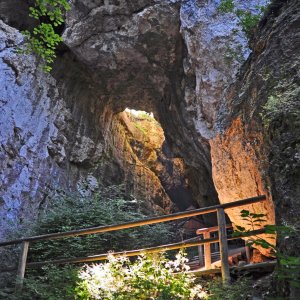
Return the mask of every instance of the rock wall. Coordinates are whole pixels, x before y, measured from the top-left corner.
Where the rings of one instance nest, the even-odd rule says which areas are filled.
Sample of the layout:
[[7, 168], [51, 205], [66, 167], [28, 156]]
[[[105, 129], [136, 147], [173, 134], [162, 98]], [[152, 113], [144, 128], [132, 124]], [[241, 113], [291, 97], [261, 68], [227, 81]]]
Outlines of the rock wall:
[[179, 209], [183, 210], [195, 204], [193, 199], [191, 190], [188, 183], [187, 170], [184, 160], [178, 157], [173, 157], [165, 138], [161, 125], [150, 115], [141, 111], [130, 111], [129, 109], [114, 116], [111, 124], [106, 132], [111, 133], [107, 136], [107, 144], [118, 161], [125, 173], [125, 180], [128, 191], [134, 195], [138, 201], [144, 200], [143, 205], [147, 206], [154, 207], [156, 211], [169, 212]]
[[[0, 21], [0, 88], [1, 94], [0, 99], [0, 149], [1, 207], [0, 211], [1, 217], [1, 235], [4, 234], [10, 221], [22, 222], [23, 218], [32, 218], [36, 213], [41, 203], [47, 195], [48, 186], [53, 185], [62, 186], [64, 179], [57, 175], [58, 167], [54, 159], [50, 157], [48, 151], [55, 146], [59, 147], [58, 138], [58, 130], [55, 124], [58, 120], [68, 116], [68, 112], [60, 97], [53, 78], [40, 72], [36, 67], [36, 60], [32, 57], [25, 58], [15, 53], [16, 47], [22, 40], [20, 33]], [[57, 161], [61, 163], [65, 154], [62, 146], [57, 153]]]
[[[1, 81], [0, 98], [1, 112], [1, 204], [2, 222], [5, 229], [10, 219], [19, 222], [24, 218], [33, 218], [41, 208], [46, 206], [52, 194], [61, 190], [89, 196], [104, 184], [127, 182], [136, 195], [143, 190], [141, 176], [154, 178], [148, 189], [163, 199], [144, 193], [156, 210], [170, 211], [174, 201], [181, 210], [187, 207], [178, 198], [179, 190], [184, 192], [182, 197], [195, 205], [206, 206], [221, 202], [231, 201], [264, 193], [268, 195], [268, 204], [253, 207], [254, 211], [267, 212], [269, 224], [274, 222], [273, 203], [275, 203], [277, 220], [286, 214], [281, 212], [288, 204], [293, 207], [291, 215], [295, 220], [298, 172], [297, 109], [298, 34], [294, 31], [299, 27], [297, 16], [298, 8], [297, 1], [275, 1], [269, 15], [261, 23], [258, 34], [252, 42], [253, 52], [245, 63], [250, 51], [246, 37], [241, 31], [235, 15], [218, 13], [218, 1], [169, 1], [165, 0], [111, 1], [73, 0], [71, 10], [67, 15], [64, 34], [65, 46], [61, 47], [51, 75], [40, 73], [32, 56], [16, 56], [15, 49], [23, 40], [17, 30], [1, 23], [0, 47]], [[161, 150], [150, 149], [151, 138], [146, 138], [128, 122], [128, 117], [123, 111], [127, 108], [153, 112], [156, 120], [161, 124], [165, 137]], [[25, 18], [15, 18], [10, 8], [13, 2], [5, 0], [0, 4], [0, 17], [7, 23], [20, 29], [33, 25]], [[236, 1], [238, 6], [250, 9], [266, 1]], [[139, 170], [129, 171], [128, 163], [142, 163], [146, 172], [139, 176]], [[229, 213], [230, 218], [237, 223], [239, 211]], [[275, 100], [275, 114], [261, 107], [265, 105], [272, 107]], [[170, 167], [179, 176], [170, 181]], [[268, 124], [262, 125], [260, 112]], [[283, 106], [277, 99], [286, 99]]]
[[[300, 114], [299, 105], [299, 49], [300, 5], [299, 1], [273, 1], [268, 13], [261, 22], [256, 35], [252, 42], [253, 52], [243, 68], [237, 81], [228, 88], [224, 96], [225, 100], [219, 111], [217, 126], [220, 131], [219, 135], [211, 141], [214, 179], [219, 196], [221, 201], [228, 201], [227, 196], [230, 190], [234, 191], [235, 197], [250, 196], [253, 192], [248, 186], [257, 188], [257, 191], [268, 195], [268, 202], [263, 205], [255, 205], [252, 209], [269, 214], [275, 206], [275, 215], [271, 214], [267, 222], [273, 222], [276, 216], [276, 223], [288, 225], [299, 229], [299, 217], [297, 211], [299, 211], [299, 154], [299, 118]], [[279, 247], [283, 252], [297, 256], [299, 251], [299, 237], [290, 237], [286, 239], [279, 239]], [[233, 175], [228, 177], [228, 172]]]
[[[226, 210], [226, 212], [230, 219], [235, 225], [244, 227], [248, 230], [252, 230], [260, 228], [264, 225], [271, 225], [275, 224], [275, 215], [274, 206], [271, 193], [270, 180], [267, 173], [268, 167], [264, 138], [262, 132], [258, 130], [255, 122], [248, 124], [251, 129], [247, 130], [239, 117], [233, 121], [231, 125], [224, 133], [217, 135], [211, 142], [210, 140], [213, 170], [213, 178], [218, 194], [221, 203], [226, 203], [242, 199], [253, 197], [253, 195], [267, 195], [267, 201]], [[244, 209], [256, 214], [263, 214], [266, 216], [260, 219], [267, 220], [254, 225], [248, 224], [241, 217], [241, 210]], [[265, 235], [259, 236], [266, 240], [271, 244], [275, 243], [273, 236]], [[258, 248], [264, 255], [269, 256], [272, 249], [268, 249]]]

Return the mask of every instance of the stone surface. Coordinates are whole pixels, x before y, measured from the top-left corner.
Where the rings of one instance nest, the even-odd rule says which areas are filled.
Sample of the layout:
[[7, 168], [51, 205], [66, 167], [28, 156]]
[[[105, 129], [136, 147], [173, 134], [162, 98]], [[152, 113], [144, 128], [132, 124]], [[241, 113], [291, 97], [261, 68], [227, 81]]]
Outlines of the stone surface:
[[[35, 219], [41, 209], [46, 206], [54, 194], [60, 191], [72, 192], [81, 191], [82, 182], [89, 181], [90, 176], [97, 174], [97, 180], [111, 182], [113, 176], [116, 183], [120, 182], [123, 174], [114, 163], [112, 159], [107, 159], [93, 168], [93, 164], [102, 157], [103, 140], [101, 135], [90, 137], [88, 132], [79, 132], [86, 126], [84, 119], [75, 119], [75, 114], [60, 95], [58, 83], [51, 75], [43, 73], [32, 56], [16, 55], [16, 49], [23, 39], [19, 32], [0, 21], [0, 140], [0, 208], [1, 236], [7, 234], [10, 229], [14, 230], [25, 221]], [[109, 160], [111, 168], [104, 168]], [[74, 93], [69, 97], [76, 97], [74, 88]]]
[[[266, 165], [267, 161], [263, 137], [261, 133], [254, 130], [253, 126], [251, 131], [247, 132], [243, 126], [240, 119], [235, 119], [225, 133], [219, 135], [211, 141], [211, 150], [213, 170], [213, 178], [218, 195], [221, 203], [226, 203], [248, 198], [253, 197], [253, 195], [267, 195], [267, 200], [263, 202], [225, 210], [230, 219], [235, 225], [245, 227], [247, 231], [261, 228], [265, 225], [270, 225], [275, 224], [275, 213], [270, 188], [269, 177], [265, 173], [267, 169]], [[253, 213], [266, 215], [262, 218], [267, 222], [262, 222], [253, 226], [242, 219], [240, 211], [244, 209]], [[272, 236], [262, 235], [259, 236], [272, 244], [275, 242]], [[271, 249], [266, 249], [260, 248], [261, 252], [268, 256]]]
[[[49, 158], [47, 146], [51, 147], [52, 143], [51, 139], [56, 139], [58, 131], [54, 124], [55, 119], [64, 112], [65, 108], [60, 99], [53, 79], [37, 70], [34, 58], [21, 56], [15, 53], [16, 47], [22, 40], [22, 36], [15, 30], [0, 21], [0, 88], [1, 94], [0, 99], [0, 143], [1, 169], [0, 173], [1, 187], [1, 229], [1, 234], [5, 233], [5, 226], [11, 220], [21, 222], [24, 216], [22, 212], [27, 211], [27, 217], [31, 218], [31, 210], [33, 215], [37, 213], [38, 208], [47, 191], [47, 186], [52, 183], [58, 184], [59, 180], [56, 176], [56, 166]], [[62, 161], [64, 156], [63, 145], [61, 145], [59, 156]], [[51, 177], [42, 178], [47, 172]], [[38, 193], [39, 202], [35, 198]]]
[[[212, 1], [209, 3], [195, 1], [186, 1], [182, 4], [181, 11], [181, 30], [186, 48], [186, 53], [183, 62], [185, 86], [184, 87], [184, 101], [185, 109], [190, 112], [196, 129], [204, 138], [209, 139], [214, 136], [214, 129], [216, 113], [221, 102], [224, 89], [235, 79], [235, 76], [242, 62], [246, 60], [250, 52], [246, 36], [240, 32], [237, 18], [232, 14], [222, 14], [218, 12], [218, 1]], [[262, 4], [262, 1], [248, 1], [247, 6], [250, 8], [257, 4]], [[243, 1], [236, 1], [238, 6], [243, 6]]]
[[[230, 86], [224, 96], [225, 100], [219, 111], [217, 127], [220, 131], [219, 135], [211, 141], [214, 175], [220, 201], [227, 201], [226, 195], [231, 187], [236, 197], [250, 195], [249, 184], [256, 181], [257, 192], [267, 194], [269, 199], [271, 194], [275, 211], [276, 223], [290, 225], [295, 228], [299, 228], [299, 175], [299, 112], [299, 48], [300, 5], [299, 1], [274, 1], [267, 16], [260, 23], [258, 34], [252, 42], [254, 51], [245, 65], [236, 83]], [[299, 250], [299, 236], [293, 237], [286, 239], [279, 239], [279, 247], [284, 252], [294, 256]], [[268, 214], [271, 207], [271, 201], [264, 209]], [[253, 166], [249, 169], [245, 169], [243, 165]], [[273, 217], [267, 221], [275, 221]], [[258, 205], [256, 209], [261, 210]]]
[[[255, 206], [255, 210], [268, 213], [268, 222], [274, 222], [271, 198], [275, 204], [277, 221], [297, 223], [299, 168], [299, 113], [298, 89], [299, 81], [299, 4], [295, 1], [274, 1], [271, 11], [260, 25], [257, 35], [251, 43], [253, 52], [244, 64], [249, 52], [245, 36], [240, 33], [236, 18], [230, 14], [221, 15], [217, 11], [217, 1], [162, 1], [148, 0], [130, 1], [74, 0], [67, 16], [64, 38], [69, 49], [61, 48], [52, 75], [44, 75], [36, 68], [34, 59], [29, 56], [20, 58], [12, 52], [22, 39], [17, 31], [1, 23], [0, 40], [1, 87], [0, 91], [1, 119], [1, 188], [0, 209], [7, 225], [7, 217], [17, 220], [36, 214], [41, 207], [46, 205], [49, 193], [57, 189], [80, 192], [84, 196], [92, 195], [102, 184], [123, 182], [128, 172], [124, 163], [126, 155], [112, 146], [113, 138], [118, 135], [118, 146], [122, 140], [121, 135], [112, 134], [112, 125], [117, 130], [122, 124], [114, 116], [128, 108], [152, 112], [163, 128], [167, 145], [163, 159], [173, 157], [172, 165], [180, 175], [185, 160], [184, 175], [191, 189], [193, 202], [203, 207], [217, 203], [217, 191], [221, 202], [230, 201], [264, 192], [268, 195], [268, 206]], [[150, 151], [150, 157], [137, 155], [141, 149], [150, 149], [146, 143], [146, 148], [135, 146], [134, 160], [147, 162], [150, 176], [161, 174], [157, 187], [164, 180], [169, 184], [167, 168], [161, 169], [158, 152]], [[19, 28], [33, 25], [24, 18], [18, 21], [10, 7], [18, 2], [3, 0], [0, 6], [0, 18]], [[264, 1], [237, 1], [237, 5], [252, 8]], [[159, 208], [170, 208], [167, 196], [161, 192], [165, 203]], [[229, 214], [232, 220], [237, 220], [238, 211]], [[265, 128], [260, 117], [261, 111], [264, 115]], [[281, 241], [283, 248], [288, 248], [285, 241]]]
[[192, 196], [192, 192], [188, 182], [188, 174], [186, 166], [183, 159], [173, 156], [165, 139], [164, 133], [159, 123], [151, 116], [145, 112], [139, 111], [126, 110], [114, 116], [109, 131], [111, 135], [107, 136], [107, 143], [111, 149], [112, 153], [124, 170], [127, 189], [140, 201], [144, 198], [144, 206], [156, 207], [157, 212], [162, 210], [162, 207], [165, 212], [171, 212], [178, 208], [182, 210], [186, 209], [190, 206], [195, 204]]

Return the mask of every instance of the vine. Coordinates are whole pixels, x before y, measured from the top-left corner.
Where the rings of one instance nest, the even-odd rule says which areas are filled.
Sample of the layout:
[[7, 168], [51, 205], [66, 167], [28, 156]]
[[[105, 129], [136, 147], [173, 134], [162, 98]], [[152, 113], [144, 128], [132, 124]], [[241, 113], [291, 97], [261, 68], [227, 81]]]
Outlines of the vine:
[[55, 29], [59, 26], [63, 24], [64, 20], [64, 15], [66, 11], [70, 10], [70, 5], [67, 0], [35, 0], [34, 6], [30, 7], [30, 11], [29, 16], [39, 21], [39, 25], [34, 28], [32, 32], [26, 30], [22, 32], [26, 38], [26, 48], [24, 52], [27, 54], [30, 53], [35, 53], [42, 62], [43, 69], [45, 72], [49, 72], [53, 69], [51, 66], [56, 56], [56, 52], [55, 51], [59, 43], [63, 41], [62, 37], [57, 33]]

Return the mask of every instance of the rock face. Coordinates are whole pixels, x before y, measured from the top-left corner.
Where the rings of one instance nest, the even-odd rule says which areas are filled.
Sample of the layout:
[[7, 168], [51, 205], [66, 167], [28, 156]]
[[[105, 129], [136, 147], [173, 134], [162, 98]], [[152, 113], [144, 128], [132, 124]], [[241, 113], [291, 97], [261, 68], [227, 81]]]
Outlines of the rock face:
[[[250, 130], [246, 130], [240, 118], [236, 118], [232, 123], [230, 127], [222, 134], [217, 135], [211, 142], [211, 150], [213, 170], [213, 178], [221, 204], [251, 197], [254, 195], [267, 195], [267, 200], [263, 202], [231, 209], [226, 211], [231, 221], [236, 225], [244, 227], [248, 230], [252, 230], [260, 228], [264, 225], [270, 225], [275, 224], [275, 213], [270, 188], [270, 183], [269, 178], [266, 173], [267, 168], [267, 157], [265, 152], [264, 139], [262, 133], [256, 129], [255, 123], [249, 124]], [[266, 222], [259, 223], [253, 226], [242, 219], [240, 211], [244, 209], [256, 214], [263, 214], [266, 216], [260, 219], [266, 220]], [[269, 243], [274, 244], [274, 240], [272, 236], [261, 235], [260, 237], [268, 241]], [[265, 255], [269, 255], [270, 249], [258, 248]]]
[[[0, 88], [1, 92], [0, 101], [1, 116], [0, 121], [0, 158], [1, 198], [1, 229], [1, 235], [5, 232], [7, 223], [11, 220], [17, 220], [21, 223], [24, 216], [22, 212], [27, 211], [27, 218], [31, 218], [36, 213], [39, 206], [47, 194], [47, 186], [53, 184], [60, 184], [60, 179], [56, 176], [58, 167], [55, 162], [61, 163], [66, 155], [63, 146], [63, 137], [58, 138], [58, 132], [55, 121], [68, 115], [65, 107], [60, 98], [53, 78], [38, 71], [35, 66], [37, 62], [31, 57], [24, 58], [15, 54], [15, 48], [22, 40], [22, 36], [15, 30], [0, 21]], [[55, 160], [50, 158], [48, 149], [57, 148]], [[45, 178], [43, 174], [49, 174]]]
[[[219, 196], [221, 201], [227, 201], [228, 189], [232, 190], [236, 197], [252, 195], [250, 185], [258, 191], [268, 195], [268, 202], [263, 205], [255, 205], [254, 210], [263, 212], [272, 215], [272, 209], [271, 194], [275, 205], [276, 219], [277, 223], [299, 226], [299, 218], [297, 214], [300, 203], [296, 200], [299, 196], [299, 135], [299, 42], [300, 6], [298, 1], [285, 2], [274, 1], [268, 14], [260, 24], [259, 33], [253, 42], [254, 51], [247, 63], [237, 82], [230, 87], [225, 98], [227, 99], [219, 113], [219, 125], [222, 130], [218, 136], [211, 141], [214, 179]], [[285, 248], [291, 255], [295, 255], [299, 248], [299, 242], [288, 240], [279, 240], [279, 246]], [[291, 243], [298, 245], [291, 248], [286, 243]], [[267, 221], [274, 221], [273, 215]], [[232, 175], [228, 177], [229, 169]], [[288, 15], [289, 22], [285, 21]], [[231, 218], [235, 217], [229, 214]]]
[[[300, 209], [297, 199], [299, 195], [299, 160], [298, 156], [299, 132], [299, 81], [299, 61], [296, 57], [299, 53], [299, 37], [295, 31], [295, 27], [299, 29], [299, 3], [295, 2], [284, 4], [275, 1], [269, 14], [262, 22], [258, 35], [253, 43], [254, 51], [238, 82], [229, 89], [224, 106], [220, 112], [220, 124], [223, 129], [221, 134], [211, 141], [214, 179], [221, 201], [227, 201], [228, 188], [235, 186], [232, 191], [236, 193], [237, 199], [240, 195], [249, 196], [253, 193], [247, 187], [257, 185], [259, 191], [269, 196], [266, 205], [254, 205], [253, 211], [265, 213], [269, 216], [275, 205], [276, 223], [289, 225], [295, 228], [299, 228], [299, 218], [296, 212]], [[287, 239], [278, 239], [279, 250], [289, 255], [297, 256], [299, 249], [299, 236], [291, 236]], [[235, 213], [228, 213], [231, 219], [235, 218]], [[274, 221], [274, 216], [268, 217], [268, 222]], [[251, 168], [244, 169], [244, 165], [257, 167]], [[228, 170], [232, 170], [232, 176], [228, 177]], [[283, 22], [288, 15], [289, 22]], [[290, 53], [287, 57], [284, 53]], [[240, 132], [245, 132], [241, 136]], [[273, 199], [271, 203], [271, 194]]]
[[187, 170], [183, 158], [173, 157], [165, 138], [164, 133], [159, 123], [151, 116], [145, 112], [137, 111], [130, 111], [129, 109], [114, 116], [109, 131], [111, 133], [107, 138], [107, 142], [114, 156], [118, 161], [125, 173], [125, 181], [127, 185], [127, 189], [138, 199], [144, 199], [144, 205], [155, 207], [155, 211], [169, 212], [174, 211], [174, 204], [180, 209], [185, 209], [194, 204], [191, 191], [188, 183]]
[[[51, 198], [51, 194], [61, 189], [67, 192], [79, 192], [83, 196], [89, 196], [104, 184], [125, 182], [130, 192], [148, 199], [149, 209], [169, 212], [175, 203], [179, 209], [185, 209], [190, 204], [206, 206], [218, 203], [218, 197], [222, 203], [266, 193], [269, 201], [247, 208], [267, 214], [267, 223], [274, 223], [274, 206], [277, 222], [297, 222], [299, 169], [299, 1], [274, 1], [269, 13], [261, 23], [256, 36], [252, 42], [253, 53], [247, 58], [250, 52], [246, 38], [241, 31], [235, 15], [218, 13], [218, 1], [170, 1], [166, 0], [110, 1], [74, 0], [66, 19], [64, 37], [67, 48], [60, 49], [52, 75], [41, 74], [32, 56], [20, 57], [13, 52], [23, 39], [17, 31], [1, 22], [0, 48], [1, 170], [0, 204], [1, 226], [5, 229], [10, 219], [20, 222], [23, 218], [31, 219]], [[33, 25], [25, 18], [14, 18], [10, 8], [15, 1], [3, 0], [0, 6], [0, 17], [7, 23], [20, 29]], [[162, 128], [146, 120], [133, 119], [123, 111], [127, 108], [152, 112]], [[238, 6], [251, 9], [266, 2], [257, 0], [246, 1], [236, 1]], [[229, 212], [230, 219], [239, 225], [239, 210]], [[145, 127], [151, 136], [144, 135]], [[144, 178], [151, 179], [146, 185]]]

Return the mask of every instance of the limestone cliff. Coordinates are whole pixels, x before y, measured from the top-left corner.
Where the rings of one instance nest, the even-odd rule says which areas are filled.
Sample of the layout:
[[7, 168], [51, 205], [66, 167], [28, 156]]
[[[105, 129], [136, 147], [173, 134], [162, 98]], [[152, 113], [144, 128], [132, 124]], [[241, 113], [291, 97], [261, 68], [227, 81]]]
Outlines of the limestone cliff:
[[[274, 1], [268, 13], [260, 24], [250, 48], [235, 16], [218, 12], [218, 1], [170, 1], [166, 0], [110, 1], [74, 0], [67, 16], [63, 36], [66, 44], [58, 50], [58, 58], [51, 74], [46, 75], [40, 72], [33, 56], [19, 56], [15, 53], [16, 47], [22, 43], [22, 37], [16, 29], [33, 26], [26, 18], [16, 18], [10, 11], [17, 1], [4, 0], [0, 5], [1, 31], [0, 39], [1, 179], [0, 201], [1, 227], [6, 229], [11, 220], [18, 224], [24, 218], [33, 218], [50, 200], [52, 194], [62, 190], [88, 196], [105, 184], [125, 182], [129, 192], [146, 199], [149, 209], [167, 212], [173, 209], [173, 203], [181, 210], [191, 205], [206, 206], [221, 202], [232, 201], [261, 194], [268, 195], [268, 202], [247, 208], [267, 214], [267, 223], [291, 221], [298, 223], [299, 164], [299, 1]], [[124, 112], [126, 108], [151, 112], [159, 124], [142, 119], [138, 120]], [[238, 6], [252, 10], [264, 0], [246, 1], [235, 1]], [[231, 220], [239, 225], [239, 209], [228, 213]]]
[[125, 174], [125, 181], [129, 190], [138, 199], [144, 199], [147, 206], [154, 207], [157, 212], [162, 209], [166, 212], [174, 211], [174, 209], [184, 209], [194, 204], [191, 191], [188, 183], [186, 167], [183, 158], [173, 157], [165, 138], [164, 133], [159, 123], [149, 114], [139, 111], [133, 111], [128, 109], [114, 116], [109, 131], [111, 134], [107, 137], [109, 146], [112, 152], [124, 170]]
[[[299, 149], [300, 135], [299, 118], [300, 114], [299, 87], [299, 71], [300, 67], [299, 54], [299, 46], [300, 5], [299, 1], [273, 1], [268, 13], [261, 22], [257, 34], [252, 42], [253, 52], [241, 71], [238, 80], [228, 88], [224, 96], [225, 100], [220, 108], [217, 125], [219, 130], [217, 137], [211, 140], [213, 175], [220, 201], [226, 202], [235, 197], [247, 197], [254, 193], [265, 193], [268, 197], [268, 202], [262, 205], [255, 205], [252, 210], [265, 213], [269, 216], [268, 221], [277, 223], [299, 228], [299, 181], [300, 170]], [[299, 250], [299, 237], [279, 240], [279, 247], [292, 255], [298, 256]], [[235, 219], [235, 213], [229, 213], [230, 219]]]

